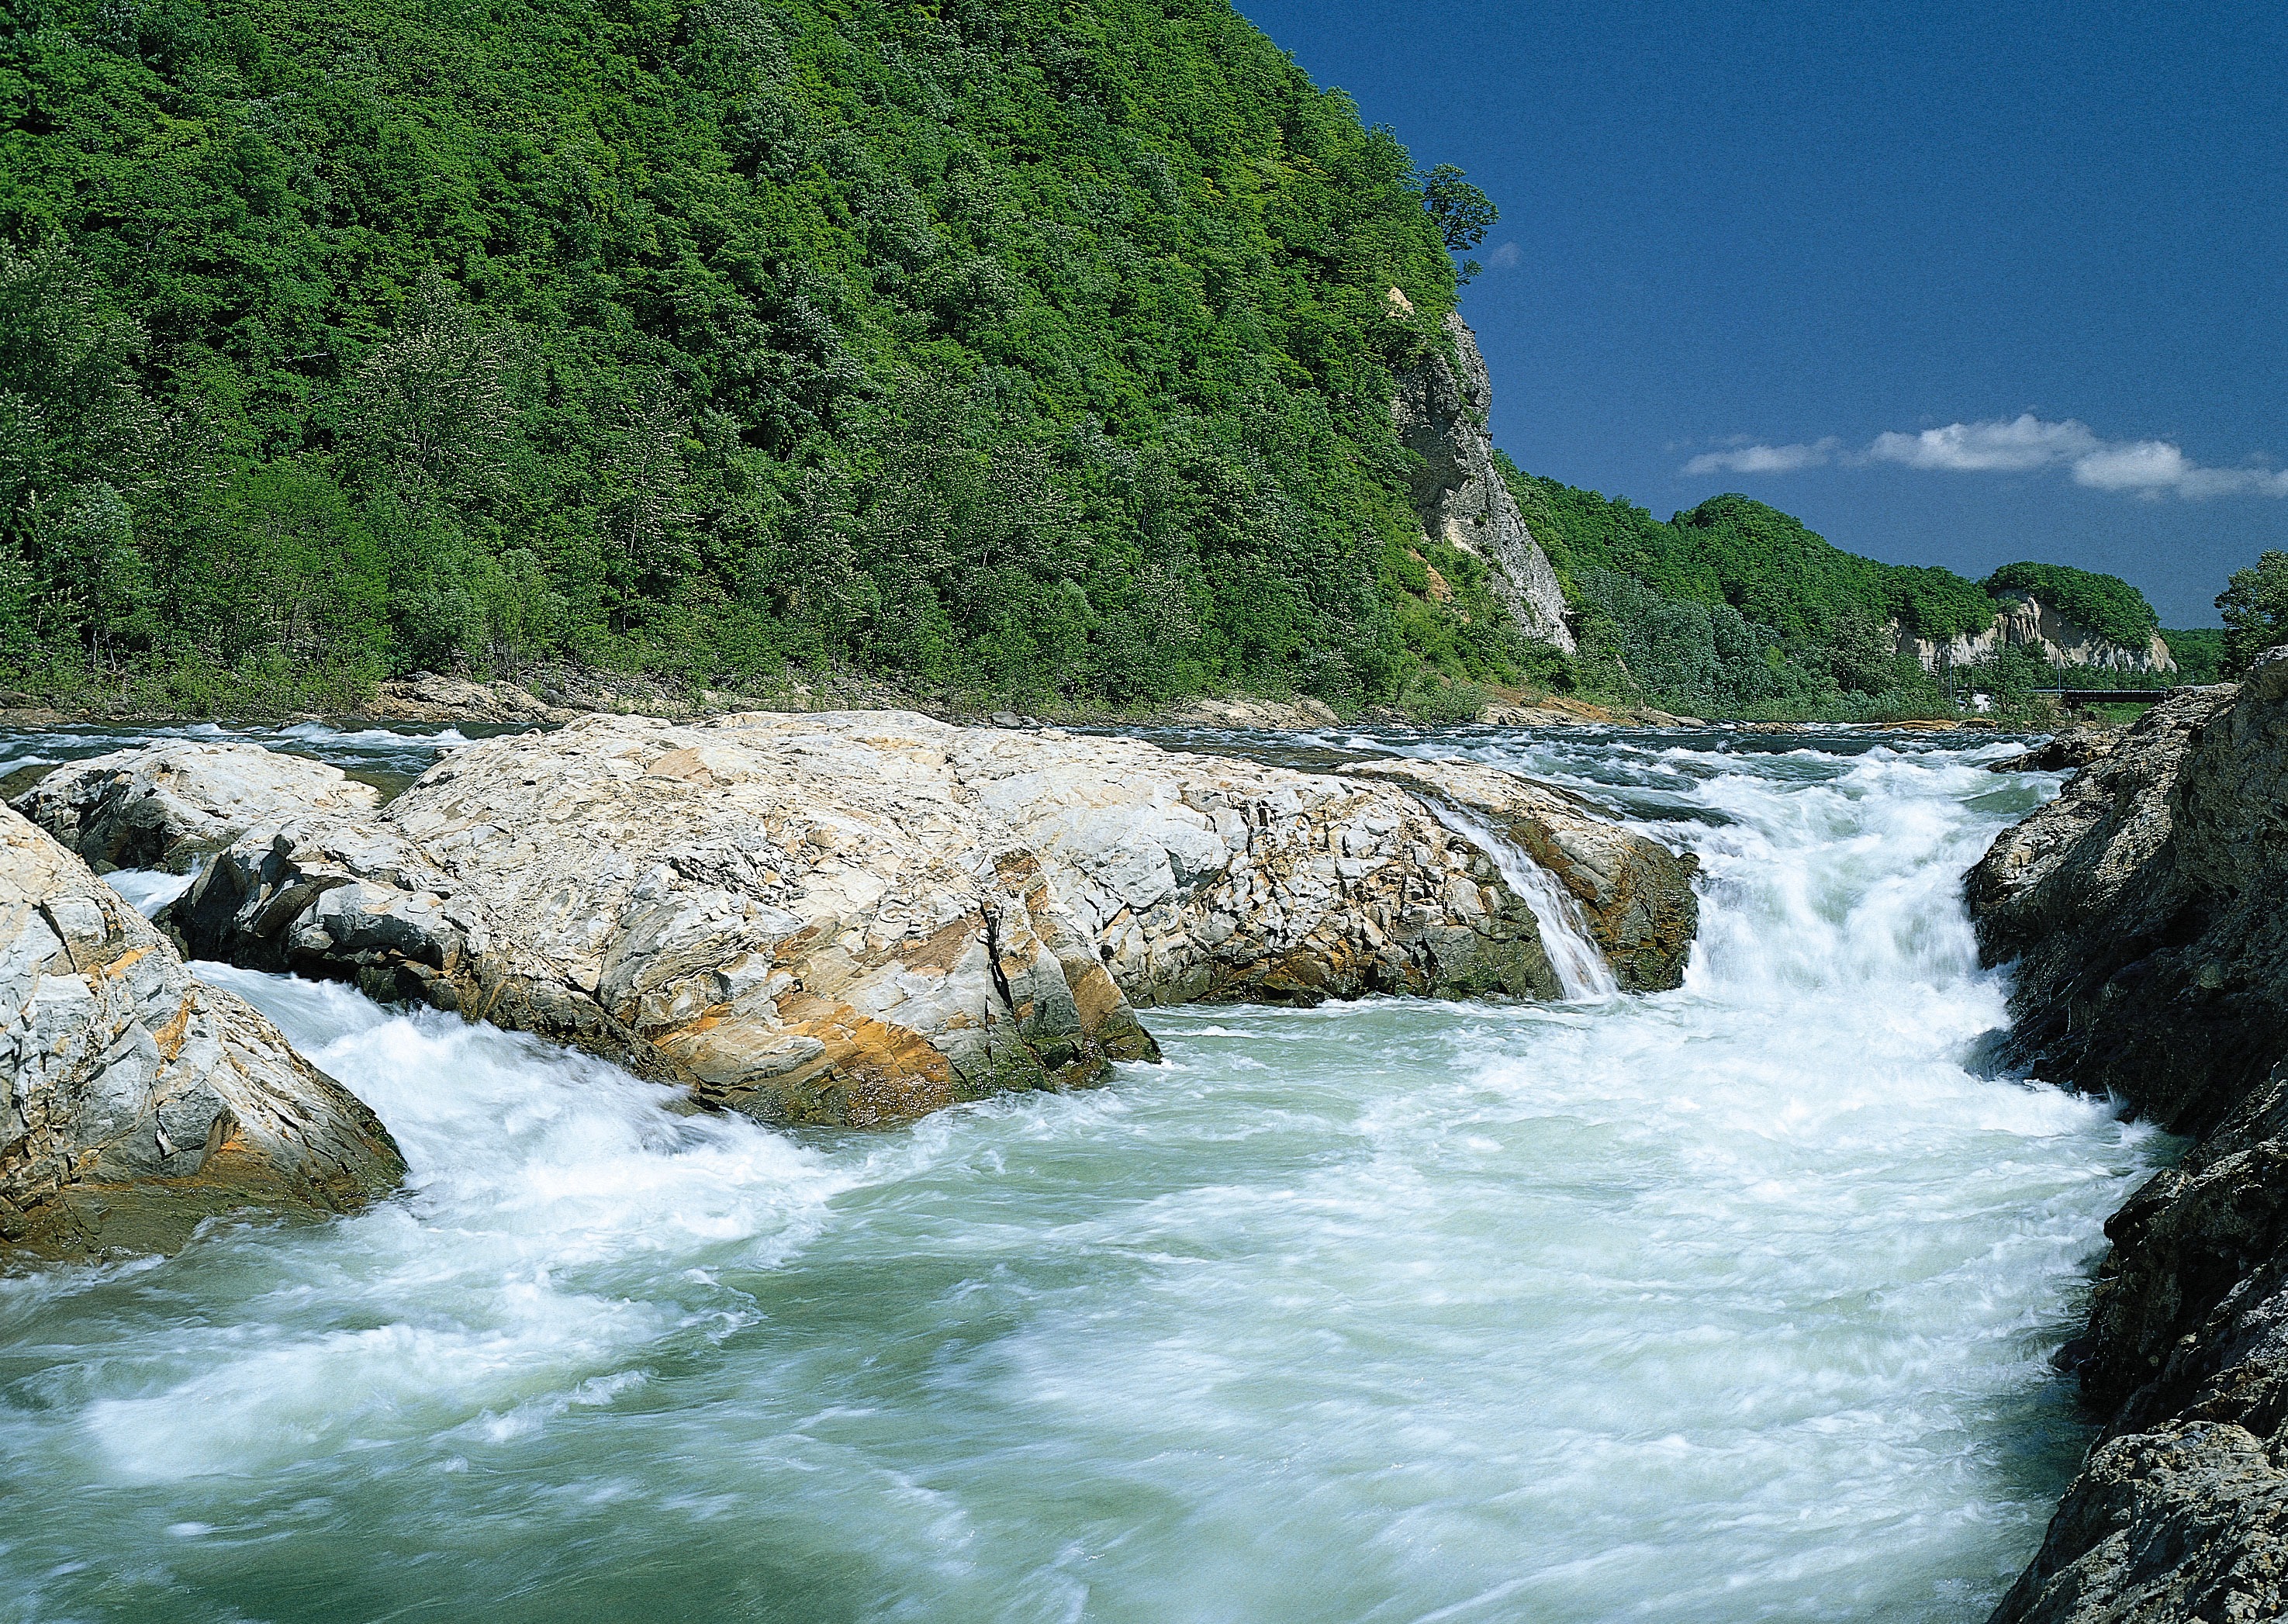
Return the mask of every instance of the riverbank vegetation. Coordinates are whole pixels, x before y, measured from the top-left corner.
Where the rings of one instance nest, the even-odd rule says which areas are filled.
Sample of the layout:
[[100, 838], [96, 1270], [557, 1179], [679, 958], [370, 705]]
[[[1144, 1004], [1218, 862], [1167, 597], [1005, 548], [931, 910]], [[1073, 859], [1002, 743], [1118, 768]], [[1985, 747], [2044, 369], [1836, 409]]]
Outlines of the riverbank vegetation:
[[[421, 669], [511, 676], [553, 662], [748, 692], [869, 681], [920, 699], [1085, 714], [1241, 690], [1458, 717], [1488, 694], [1550, 689], [1725, 715], [1935, 714], [1945, 691], [1889, 646], [1887, 622], [1942, 640], [1990, 621], [1993, 584], [1854, 557], [1763, 504], [1722, 496], [1672, 519], [1510, 471], [1529, 526], [1551, 552], [1585, 637], [1577, 659], [1521, 640], [1475, 555], [1424, 538], [1390, 412], [1393, 375], [1443, 345], [1457, 266], [1493, 221], [1492, 205], [1449, 164], [1426, 170], [1218, 0], [981, 0], [847, 7], [827, 0], [510, 0], [476, 13], [390, 0], [20, 0], [0, 43], [0, 685], [68, 703], [107, 693], [143, 709], [350, 709], [383, 678]], [[2117, 582], [2091, 600], [2125, 614], [2143, 603]]]
[[712, 681], [838, 667], [930, 689], [1124, 703], [1287, 682], [1338, 702], [1398, 695], [1425, 666], [1498, 679], [1517, 654], [1487, 604], [1409, 590], [1421, 541], [1390, 416], [1391, 374], [1439, 343], [1457, 280], [1448, 247], [1482, 234], [1490, 206], [1450, 167], [1418, 175], [1408, 153], [1216, 0], [905, 5], [520, 0], [473, 13], [392, 0], [33, 0], [0, 42], [0, 654], [25, 681], [291, 669], [322, 692], [417, 668], [512, 670], [544, 655]]

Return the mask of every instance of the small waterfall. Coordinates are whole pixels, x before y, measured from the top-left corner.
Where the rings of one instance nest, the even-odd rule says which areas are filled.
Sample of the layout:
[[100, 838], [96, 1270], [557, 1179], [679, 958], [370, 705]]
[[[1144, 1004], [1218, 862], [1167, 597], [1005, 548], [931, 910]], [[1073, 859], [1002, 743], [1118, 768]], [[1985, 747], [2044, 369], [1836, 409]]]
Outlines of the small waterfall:
[[1529, 854], [1473, 812], [1437, 797], [1424, 798], [1448, 829], [1486, 852], [1510, 889], [1525, 900], [1536, 919], [1543, 943], [1567, 1001], [1601, 1000], [1613, 995], [1620, 990], [1610, 966], [1589, 934], [1585, 917], [1577, 900]]

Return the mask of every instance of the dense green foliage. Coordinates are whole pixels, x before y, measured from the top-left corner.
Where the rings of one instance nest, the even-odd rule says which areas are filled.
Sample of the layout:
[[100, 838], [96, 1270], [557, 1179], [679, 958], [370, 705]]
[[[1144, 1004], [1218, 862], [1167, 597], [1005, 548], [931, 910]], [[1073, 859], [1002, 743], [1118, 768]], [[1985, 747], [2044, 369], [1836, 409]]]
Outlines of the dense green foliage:
[[[1913, 656], [1895, 654], [1888, 622], [1939, 643], [1991, 626], [1999, 605], [1987, 589], [2069, 598], [2077, 610], [2134, 632], [2129, 646], [2141, 646], [2155, 619], [2141, 594], [2119, 579], [2063, 567], [2014, 566], [1984, 585], [1938, 567], [1889, 565], [1842, 551], [1787, 514], [1735, 494], [1717, 497], [1662, 522], [1638, 505], [1521, 473], [1505, 460], [1504, 471], [1533, 532], [1547, 550], [1580, 619], [1584, 646], [1575, 673], [1585, 690], [1644, 698], [1672, 709], [1725, 715], [1811, 716], [1925, 712], [1950, 709], [1946, 679], [1925, 672]], [[2057, 679], [2042, 659], [2010, 647], [1950, 675], [1954, 693], [1984, 692], [2014, 707]]]
[[1219, 0], [0, 0], [0, 662], [184, 670], [298, 669], [354, 683], [418, 665], [501, 670], [552, 656], [716, 680], [824, 666], [883, 675], [912, 687], [1124, 704], [1229, 685], [1298, 686], [1338, 701], [1400, 695], [1425, 674], [1513, 676], [1521, 647], [1476, 579], [1431, 595], [1389, 408], [1392, 372], [1437, 342], [1456, 281], [1445, 240], [1474, 241], [1491, 209], [1455, 171], [1422, 176], [1388, 131], [1371, 130]]
[[2226, 590], [2216, 601], [2224, 622], [2220, 665], [2222, 675], [2235, 677], [2246, 671], [2260, 654], [2288, 642], [2288, 552], [2266, 551], [2255, 565], [2232, 574]]
[[1729, 604], [1747, 617], [1794, 636], [1815, 635], [1849, 617], [1881, 622], [1893, 619], [1927, 638], [1942, 639], [1983, 629], [1993, 618], [1994, 604], [1980, 586], [1943, 568], [1888, 565], [1841, 551], [1785, 513], [1741, 495], [1721, 495], [1662, 523], [1633, 503], [1505, 469], [1530, 527], [1549, 550], [1562, 581], [1575, 579], [1585, 570], [1616, 569], [1668, 598], [1709, 605]]
[[2160, 634], [2169, 647], [2178, 668], [2174, 682], [2196, 685], [2213, 684], [2221, 680], [2224, 654], [2224, 632], [2219, 628], [2163, 630]]
[[2158, 616], [2140, 591], [2117, 577], [2058, 565], [2022, 562], [2006, 565], [1992, 573], [1983, 584], [1995, 596], [2030, 596], [2060, 612], [2068, 621], [2123, 647], [2141, 649], [2158, 629]]

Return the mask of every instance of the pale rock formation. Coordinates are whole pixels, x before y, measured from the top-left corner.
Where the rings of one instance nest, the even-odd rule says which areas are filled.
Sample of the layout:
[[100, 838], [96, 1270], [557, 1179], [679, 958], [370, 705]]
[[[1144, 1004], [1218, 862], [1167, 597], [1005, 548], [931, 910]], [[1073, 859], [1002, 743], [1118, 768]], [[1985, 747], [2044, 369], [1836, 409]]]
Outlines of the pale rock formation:
[[226, 1214], [318, 1216], [348, 1209], [398, 1184], [404, 1163], [385, 1128], [357, 1099], [298, 1057], [266, 1019], [235, 996], [198, 982], [160, 934], [72, 853], [20, 816], [0, 810], [0, 1068], [10, 1080], [0, 1141], [0, 1251], [62, 1258], [177, 1248], [204, 1218]]
[[64, 764], [14, 799], [14, 808], [80, 856], [99, 873], [115, 868], [179, 868], [199, 855], [218, 849], [253, 827], [274, 823], [292, 811], [354, 815], [374, 811], [382, 797], [373, 787], [347, 779], [339, 768], [246, 744], [164, 741]]
[[2173, 674], [2178, 668], [2165, 640], [2154, 633], [2142, 648], [2127, 648], [2098, 637], [2030, 596], [2020, 595], [2002, 601], [1990, 625], [1976, 634], [1960, 634], [1944, 643], [1908, 633], [1895, 622], [1891, 627], [1899, 652], [1914, 652], [1926, 671], [1937, 672], [1944, 666], [1963, 667], [1996, 655], [2006, 646], [2028, 646], [2055, 666], [2101, 671]]
[[[1422, 798], [1396, 784], [1172, 753], [1135, 740], [968, 728], [892, 713], [735, 716], [687, 725], [607, 716], [459, 748], [377, 818], [315, 817], [252, 833], [218, 857], [170, 916], [202, 955], [354, 980], [377, 996], [412, 998], [588, 1048], [765, 1120], [868, 1124], [906, 1119], [989, 1089], [1086, 1082], [1113, 1060], [1154, 1053], [1135, 1008], [1209, 999], [1306, 1002], [1382, 992], [1556, 995], [1558, 982], [1532, 912], [1486, 852], [1449, 833]], [[1696, 921], [1688, 864], [1565, 797], [1517, 790], [1500, 801], [1505, 824], [1553, 855], [1627, 988], [1675, 985]], [[1472, 769], [1424, 766], [1404, 772], [1468, 781], [1455, 795], [1494, 796]]]
[[1496, 463], [1487, 426], [1490, 400], [1490, 377], [1473, 332], [1457, 313], [1449, 313], [1444, 327], [1457, 354], [1455, 364], [1434, 350], [1397, 378], [1394, 411], [1402, 442], [1424, 460], [1414, 477], [1412, 495], [1427, 537], [1442, 540], [1489, 560], [1495, 590], [1527, 636], [1572, 654], [1577, 643], [1566, 622], [1563, 593], [1547, 558], [1530, 534]]

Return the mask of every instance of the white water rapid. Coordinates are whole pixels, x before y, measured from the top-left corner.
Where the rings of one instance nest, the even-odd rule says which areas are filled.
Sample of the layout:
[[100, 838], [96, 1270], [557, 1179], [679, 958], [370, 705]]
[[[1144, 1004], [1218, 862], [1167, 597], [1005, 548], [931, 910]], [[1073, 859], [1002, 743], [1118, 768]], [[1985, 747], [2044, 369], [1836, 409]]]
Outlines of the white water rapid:
[[1444, 826], [1488, 854], [1510, 890], [1525, 900], [1536, 921], [1542, 942], [1567, 1001], [1584, 1002], [1609, 997], [1619, 992], [1617, 981], [1607, 960], [1594, 943], [1579, 902], [1541, 865], [1481, 817], [1461, 807], [1434, 798], [1426, 803]]
[[388, 1121], [414, 1170], [407, 1196], [329, 1226], [218, 1228], [175, 1259], [0, 1279], [0, 1620], [345, 1624], [346, 1620], [1104, 1620], [1108, 1624], [1768, 1620], [1977, 1620], [2030, 1554], [2085, 1436], [2047, 1356], [2068, 1333], [2108, 1215], [2169, 1146], [2093, 1101], [1965, 1068], [2005, 992], [1976, 963], [1957, 880], [1994, 832], [2050, 791], [1940, 748], [1720, 735], [1534, 738], [1474, 730], [1397, 744], [1557, 777], [1700, 852], [1704, 937], [1681, 992], [1543, 1007], [1417, 1002], [1150, 1012], [1169, 1058], [1090, 1093], [1004, 1097], [887, 1134], [790, 1133], [666, 1111], [667, 1095], [602, 1065], [442, 1016], [384, 1010], [346, 989], [216, 969]]

